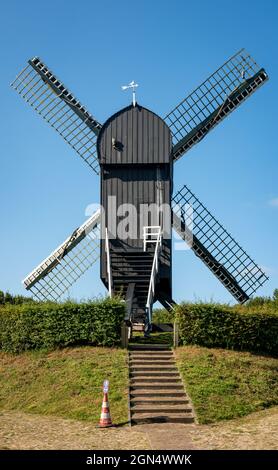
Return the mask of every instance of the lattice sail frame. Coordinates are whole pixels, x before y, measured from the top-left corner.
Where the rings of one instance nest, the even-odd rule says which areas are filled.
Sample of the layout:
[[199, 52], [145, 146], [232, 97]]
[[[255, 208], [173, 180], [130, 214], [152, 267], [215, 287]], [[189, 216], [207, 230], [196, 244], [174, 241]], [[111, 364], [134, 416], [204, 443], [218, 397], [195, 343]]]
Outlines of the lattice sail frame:
[[197, 88], [168, 114], [164, 119], [171, 130], [173, 141], [173, 159], [176, 160], [179, 158], [197, 143], [211, 130], [264, 83], [268, 80], [268, 76], [264, 69], [260, 68], [251, 56], [243, 49], [233, 56], [211, 75]]
[[[198, 142], [212, 129], [268, 79], [266, 72], [258, 67], [254, 60], [242, 49], [230, 59], [195, 90], [170, 113], [165, 118], [172, 132], [174, 145], [173, 155], [175, 161]], [[101, 126], [94, 118], [54, 75], [40, 59], [36, 57], [28, 61], [28, 66], [19, 74], [11, 85], [64, 139], [96, 173], [100, 173], [97, 157], [96, 142]], [[33, 292], [36, 298], [59, 300], [64, 293], [96, 260], [99, 256], [97, 251], [98, 245], [97, 226], [91, 232], [90, 241], [86, 235], [76, 243], [71, 243], [76, 234], [68, 239], [56, 250], [35, 270], [23, 281], [25, 287]], [[194, 234], [192, 247], [195, 252], [239, 301], [244, 301], [248, 296], [240, 289], [226, 284], [234, 279], [225, 274], [225, 268], [216, 261]], [[257, 279], [257, 283], [263, 284], [267, 278], [263, 272], [264, 278]], [[191, 234], [184, 231], [184, 238], [190, 238]], [[256, 265], [253, 261], [255, 268], [261, 269]], [[79, 262], [79, 256], [84, 256]], [[253, 286], [253, 292], [258, 288]]]
[[[250, 257], [244, 250], [205, 207], [185, 184], [182, 189], [173, 197], [172, 201], [173, 211], [183, 215], [181, 218], [185, 226], [185, 232], [183, 237], [186, 241], [189, 237], [189, 232], [187, 228], [192, 222], [192, 207], [193, 209], [193, 250], [205, 263], [239, 302], [243, 303], [260, 287], [266, 282], [268, 278], [262, 270]], [[179, 221], [177, 215], [173, 219], [173, 225], [180, 233], [178, 225]]]
[[21, 71], [11, 85], [27, 103], [37, 111], [63, 138], [93, 170], [99, 175], [99, 165], [97, 155], [96, 145], [97, 137], [102, 126], [86, 109], [38, 57], [36, 57], [28, 61], [28, 66]]
[[37, 300], [48, 300], [59, 301], [68, 289], [99, 259], [100, 239], [100, 229], [101, 211], [98, 210], [76, 230], [36, 268], [22, 281], [26, 289], [31, 291], [34, 296]]

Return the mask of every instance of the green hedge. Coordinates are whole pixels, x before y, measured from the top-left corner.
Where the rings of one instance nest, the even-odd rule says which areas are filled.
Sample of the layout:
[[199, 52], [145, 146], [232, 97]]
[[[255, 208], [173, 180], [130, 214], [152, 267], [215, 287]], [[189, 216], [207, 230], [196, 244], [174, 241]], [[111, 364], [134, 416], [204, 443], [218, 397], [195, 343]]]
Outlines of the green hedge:
[[157, 324], [169, 323], [173, 323], [174, 321], [174, 310], [167, 311], [165, 308], [160, 308], [162, 309], [155, 309], [153, 310], [152, 323]]
[[86, 303], [75, 303], [71, 302], [59, 303], [43, 303], [16, 305], [5, 305], [0, 308], [0, 349], [9, 352], [17, 353], [25, 350], [45, 348], [51, 349], [71, 345], [89, 344], [105, 346], [112, 346], [120, 342], [121, 324], [125, 315], [125, 304], [117, 299], [105, 299]]
[[274, 313], [249, 313], [248, 311], [244, 313], [239, 312], [230, 307], [200, 304], [180, 304], [176, 309], [175, 317], [179, 327], [180, 340], [182, 345], [195, 344], [208, 347], [220, 347], [230, 349], [269, 353], [273, 355], [278, 355], [278, 315]]

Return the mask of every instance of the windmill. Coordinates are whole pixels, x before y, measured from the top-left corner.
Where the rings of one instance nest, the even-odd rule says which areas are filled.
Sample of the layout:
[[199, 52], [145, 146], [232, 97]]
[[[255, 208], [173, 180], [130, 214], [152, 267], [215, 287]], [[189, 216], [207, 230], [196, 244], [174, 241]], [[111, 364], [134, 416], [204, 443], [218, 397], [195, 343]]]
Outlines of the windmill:
[[[65, 140], [101, 179], [101, 209], [95, 212], [23, 280], [24, 286], [39, 300], [59, 300], [74, 282], [100, 258], [100, 276], [111, 296], [119, 292], [125, 297], [127, 304], [127, 320], [133, 324], [145, 324], [145, 331], [150, 328], [153, 302], [158, 301], [169, 310], [175, 302], [172, 297], [172, 251], [171, 226], [188, 243], [195, 254], [212, 272], [238, 302], [243, 303], [267, 280], [267, 276], [200, 201], [186, 185], [173, 196], [173, 164], [201, 140], [218, 124], [267, 81], [268, 75], [243, 48], [226, 62], [162, 119], [158, 115], [136, 103], [134, 81], [122, 89], [133, 89], [133, 103], [116, 113], [101, 125], [37, 56], [32, 59], [11, 85]], [[135, 209], [129, 224], [128, 236], [126, 226], [119, 231], [127, 204], [131, 204]], [[151, 205], [171, 208], [167, 211], [155, 210], [154, 218], [148, 211], [141, 215], [140, 208]], [[189, 228], [192, 209], [194, 213], [194, 228]], [[130, 229], [141, 227], [131, 236]]]

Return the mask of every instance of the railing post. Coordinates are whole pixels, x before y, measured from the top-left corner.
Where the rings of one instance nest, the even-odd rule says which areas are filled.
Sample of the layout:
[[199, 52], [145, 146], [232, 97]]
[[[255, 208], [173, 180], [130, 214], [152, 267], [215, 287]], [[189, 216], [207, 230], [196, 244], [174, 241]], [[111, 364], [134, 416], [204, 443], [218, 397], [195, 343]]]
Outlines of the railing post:
[[129, 329], [125, 322], [124, 321], [121, 327], [121, 345], [123, 348], [127, 348], [128, 346]]
[[143, 230], [143, 250], [145, 253], [146, 249], [146, 228], [144, 225]]
[[173, 347], [176, 348], [178, 347], [179, 343], [179, 327], [177, 322], [175, 320], [174, 322], [173, 339]]
[[[161, 227], [157, 226], [144, 226], [143, 229], [144, 242], [143, 245], [145, 250], [147, 243], [155, 243], [154, 256], [152, 266], [149, 286], [147, 299], [146, 306], [146, 315], [148, 318], [148, 322], [150, 326], [151, 324], [152, 312], [152, 308], [153, 300], [155, 292], [155, 285], [156, 277], [158, 270], [158, 259], [161, 247]], [[146, 237], [151, 236], [150, 240]], [[152, 237], [156, 236], [156, 238], [152, 238]]]
[[111, 273], [110, 254], [109, 244], [108, 231], [106, 226], [105, 233], [105, 242], [106, 254], [107, 266], [108, 284], [109, 296], [112, 297], [112, 278]]

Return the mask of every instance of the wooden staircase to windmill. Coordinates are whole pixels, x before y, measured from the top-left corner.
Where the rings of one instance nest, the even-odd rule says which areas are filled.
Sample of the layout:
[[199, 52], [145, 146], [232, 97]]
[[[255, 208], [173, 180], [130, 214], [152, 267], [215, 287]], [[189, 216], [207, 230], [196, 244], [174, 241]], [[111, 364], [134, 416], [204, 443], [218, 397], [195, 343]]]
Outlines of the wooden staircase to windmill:
[[143, 331], [145, 322], [146, 308], [150, 279], [153, 261], [153, 252], [138, 250], [129, 250], [122, 253], [120, 258], [117, 253], [111, 251], [111, 260], [114, 294], [119, 294], [124, 298], [128, 298], [128, 290], [132, 291], [130, 293], [132, 305], [130, 307], [133, 326], [134, 330], [138, 329]]
[[155, 298], [155, 287], [159, 276], [160, 256], [162, 245], [162, 231], [160, 226], [144, 226], [142, 248], [128, 247], [110, 250], [110, 246], [108, 236], [106, 238], [107, 265], [109, 271], [108, 276], [110, 279], [111, 292], [114, 295], [119, 295], [126, 300], [127, 310], [126, 321], [132, 324], [132, 331], [143, 331], [147, 332], [151, 325], [152, 311], [153, 305]]

